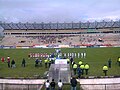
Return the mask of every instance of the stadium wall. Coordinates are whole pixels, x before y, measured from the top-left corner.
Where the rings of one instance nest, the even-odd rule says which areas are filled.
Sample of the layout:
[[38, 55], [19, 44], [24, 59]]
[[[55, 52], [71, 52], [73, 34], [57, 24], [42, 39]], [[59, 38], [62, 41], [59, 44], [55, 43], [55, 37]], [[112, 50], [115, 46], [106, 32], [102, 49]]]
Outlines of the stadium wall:
[[120, 46], [108, 46], [110, 45], [106, 46], [73, 46], [65, 45], [51, 46], [39, 45], [41, 46], [29, 46], [31, 47], [27, 46], [0, 46], [0, 49], [16, 49], [14, 48], [19, 49], [23, 49], [36, 48], [97, 48], [110, 47], [120, 47]]

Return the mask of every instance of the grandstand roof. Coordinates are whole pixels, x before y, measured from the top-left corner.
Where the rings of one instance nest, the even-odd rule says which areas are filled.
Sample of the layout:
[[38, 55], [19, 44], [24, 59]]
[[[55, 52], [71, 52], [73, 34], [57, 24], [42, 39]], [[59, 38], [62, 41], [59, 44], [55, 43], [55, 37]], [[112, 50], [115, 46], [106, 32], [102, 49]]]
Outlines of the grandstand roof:
[[104, 28], [120, 28], [120, 21], [104, 21], [104, 20], [100, 22], [94, 21], [96, 22], [81, 22], [73, 23], [75, 22], [67, 23], [63, 22], [65, 23], [58, 23], [60, 22], [54, 23], [49, 22], [51, 23], [43, 23], [45, 22], [38, 23], [34, 22], [36, 23], [27, 23], [29, 22], [25, 23], [20, 23], [22, 22], [16, 23], [2, 23], [1, 21], [0, 26], [5, 30], [47, 30], [51, 29], [49, 30], [55, 29], [53, 30], [62, 29], [97, 29], [101, 28], [99, 29]]

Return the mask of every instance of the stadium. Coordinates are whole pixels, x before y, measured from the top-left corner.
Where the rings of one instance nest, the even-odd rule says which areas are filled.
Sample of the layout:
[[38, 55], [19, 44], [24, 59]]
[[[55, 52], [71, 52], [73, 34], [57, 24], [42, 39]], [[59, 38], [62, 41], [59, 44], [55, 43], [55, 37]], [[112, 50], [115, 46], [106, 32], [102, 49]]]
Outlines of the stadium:
[[[119, 80], [120, 72], [117, 60], [118, 60], [119, 55], [120, 51], [120, 21], [109, 21], [109, 22], [102, 20], [104, 21], [98, 22], [82, 22], [74, 23], [76, 22], [66, 23], [42, 23], [44, 22], [38, 23], [5, 23], [1, 22], [0, 25], [4, 30], [3, 31], [3, 37], [1, 37], [0, 50], [0, 56], [5, 58], [5, 62], [0, 62], [0, 78], [1, 76], [0, 89], [3, 90], [40, 90], [44, 90], [44, 84], [46, 80], [47, 79], [52, 80], [53, 77], [57, 83], [60, 78], [65, 84], [62, 90], [66, 90], [70, 87], [69, 82], [70, 84], [70, 78], [74, 75], [73, 72], [71, 64], [66, 64], [66, 61], [58, 61], [54, 62], [58, 64], [53, 64], [49, 67], [45, 68], [44, 61], [45, 59], [54, 53], [56, 54], [57, 53], [56, 49], [60, 49], [60, 54], [70, 59], [72, 56], [77, 64], [81, 59], [84, 63], [82, 64], [89, 63], [90, 67], [89, 74], [87, 75], [82, 75], [80, 79], [78, 77], [77, 81], [80, 83], [77, 86], [77, 90], [94, 90], [98, 89], [103, 90], [116, 90], [120, 89], [120, 84]], [[108, 59], [111, 58], [112, 60], [112, 66], [113, 67], [108, 70], [108, 75], [104, 77], [104, 74], [102, 70], [102, 68], [106, 63], [108, 66]], [[7, 68], [7, 59], [8, 55], [11, 59], [14, 59], [16, 63], [16, 67], [14, 68]], [[35, 61], [37, 58], [42, 60], [42, 66], [35, 67]], [[21, 67], [21, 63], [23, 58], [25, 58], [26, 62], [26, 66], [25, 68]], [[82, 57], [82, 53], [86, 53], [86, 55]], [[58, 72], [54, 71], [58, 69]], [[66, 70], [68, 71], [63, 71]]]
[[120, 0], [0, 0], [0, 90], [120, 90], [120, 4]]

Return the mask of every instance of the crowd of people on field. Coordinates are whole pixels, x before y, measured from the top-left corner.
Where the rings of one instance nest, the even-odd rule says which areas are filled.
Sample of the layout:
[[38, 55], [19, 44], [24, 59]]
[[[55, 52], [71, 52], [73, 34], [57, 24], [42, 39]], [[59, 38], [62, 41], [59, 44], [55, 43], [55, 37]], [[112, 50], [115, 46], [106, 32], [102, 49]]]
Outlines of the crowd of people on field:
[[[46, 90], [55, 90], [56, 84], [54, 80], [53, 78], [51, 82], [49, 82], [49, 81], [48, 79], [45, 83], [45, 86]], [[58, 90], [62, 90], [63, 86], [63, 84], [61, 80], [59, 80], [57, 84], [58, 88]]]
[[[80, 59], [78, 63], [75, 62], [73, 57], [71, 56], [68, 58], [67, 58], [63, 55], [62, 59], [63, 57], [63, 59], [67, 59], [67, 65], [68, 63], [71, 67], [73, 72], [73, 75], [71, 75], [75, 77], [72, 77], [70, 81], [72, 90], [76, 90], [77, 80], [76, 82], [76, 77], [78, 78], [82, 78], [80, 77], [85, 74], [86, 75], [90, 74], [89, 73], [90, 65], [88, 63], [84, 64], [83, 63], [82, 59], [81, 61]], [[50, 58], [46, 58], [44, 61], [44, 64], [45, 68], [49, 68], [51, 64], [54, 64], [55, 62], [55, 58], [54, 58], [55, 56], [53, 52], [50, 56]], [[8, 68], [14, 68], [16, 67], [16, 63], [14, 59], [11, 60], [10, 56], [8, 56], [6, 61], [4, 57], [1, 58], [1, 61], [4, 62], [2, 63], [7, 62], [8, 66]], [[113, 59], [109, 58], [107, 63], [109, 64], [105, 64], [102, 69], [103, 69], [103, 72], [106, 77], [107, 75], [108, 69], [112, 68], [112, 60]], [[55, 90], [55, 86], [56, 84], [54, 80], [55, 79], [52, 79], [52, 83], [51, 81], [50, 83], [48, 79], [45, 84], [46, 90]], [[43, 60], [38, 58], [36, 58], [35, 63], [35, 67], [40, 67], [38, 66], [42, 67], [43, 65]], [[58, 85], [58, 90], [64, 90], [62, 89], [63, 87], [63, 83], [60, 79], [57, 85]], [[26, 60], [23, 58], [21, 62], [21, 66], [24, 67], [26, 67]], [[118, 64], [119, 68], [120, 66], [120, 57], [118, 57], [116, 64]]]
[[[8, 66], [8, 68], [15, 68], [16, 67], [16, 63], [14, 59], [11, 60], [10, 56], [8, 56], [6, 61], [4, 57], [1, 58], [2, 63], [7, 62]], [[22, 63], [21, 61], [21, 66], [24, 67], [26, 66], [26, 61], [23, 57]]]
[[[58, 89], [59, 90], [63, 90], [64, 83], [63, 83], [61, 79], [60, 79], [56, 84], [53, 78], [51, 82], [48, 80], [45, 82], [45, 86], [46, 90], [56, 90], [56, 85]], [[77, 81], [75, 77], [72, 77], [70, 81], [71, 89], [72, 90], [76, 90], [77, 82]]]
[[[107, 73], [108, 69], [112, 68], [112, 60], [113, 59], [109, 58], [108, 62], [108, 66], [106, 63], [103, 67], [103, 72], [106, 77], [107, 75]], [[118, 64], [119, 68], [120, 66], [120, 57], [118, 57], [116, 64]]]
[[[78, 78], [81, 78], [81, 75], [85, 75], [84, 74], [88, 75], [88, 70], [89, 72], [90, 65], [87, 63], [84, 65], [82, 60], [81, 60], [77, 63], [75, 63], [72, 57], [69, 59], [68, 60], [68, 65], [69, 63], [72, 67], [73, 72], [74, 72], [72, 76], [73, 76], [70, 81], [71, 89], [72, 90], [78, 90], [76, 89], [77, 83], [76, 76], [77, 74]], [[53, 78], [51, 82], [50, 83], [48, 79], [45, 83], [45, 86], [46, 90], [55, 90], [55, 85], [56, 85], [54, 81], [54, 80]], [[103, 67], [103, 72], [106, 77], [107, 75], [108, 68], [112, 68], [112, 59], [110, 59], [112, 58], [108, 59], [108, 65], [105, 64]], [[60, 81], [62, 80], [58, 81], [57, 86], [58, 86], [58, 90], [63, 90], [63, 85], [64, 85], [62, 81]], [[117, 63], [120, 68], [120, 57], [118, 57], [117, 62]], [[54, 83], [53, 85], [51, 84]]]
[[[80, 59], [78, 63], [75, 62], [72, 56], [71, 55], [68, 59], [66, 56], [67, 55], [62, 55], [65, 56], [61, 58], [68, 60], [67, 61], [67, 63], [71, 65], [73, 71], [73, 75], [78, 75], [79, 79], [81, 77], [79, 76], [86, 74], [84, 75], [88, 75], [88, 73], [90, 66], [88, 63], [84, 64], [83, 63], [82, 59], [81, 61]], [[48, 59], [48, 57], [44, 58], [44, 63], [41, 57], [40, 59], [38, 58], [36, 58], [35, 63], [35, 67], [38, 67], [41, 66], [39, 67], [43, 66], [43, 62], [45, 67], [46, 68], [50, 67], [50, 65], [55, 63], [55, 59], [57, 58], [54, 58], [55, 56], [53, 52]], [[10, 56], [8, 56], [6, 61], [4, 57], [1, 58], [2, 63], [3, 62], [7, 62], [8, 66], [9, 69], [10, 67], [13, 68], [17, 67], [16, 66], [16, 62], [13, 58], [11, 61]], [[111, 57], [108, 61], [108, 66], [106, 63], [103, 67], [103, 71], [106, 77], [108, 69], [109, 68], [113, 67], [112, 66], [112, 60]], [[21, 62], [21, 66], [24, 67], [26, 67], [26, 60], [23, 58]], [[120, 58], [119, 56], [116, 63], [120, 66]], [[87, 55], [83, 56], [86, 57], [86, 56]]]
[[[80, 59], [78, 63], [75, 62], [72, 56], [69, 56], [69, 58], [66, 57], [66, 55], [62, 55], [65, 56], [61, 58], [68, 60], [67, 61], [67, 63], [71, 65], [73, 71], [73, 75], [78, 75], [79, 79], [81, 77], [79, 76], [86, 74], [84, 75], [88, 75], [88, 73], [90, 66], [88, 63], [84, 64], [83, 63], [82, 59], [81, 61]], [[57, 58], [54, 58], [55, 56], [53, 52], [48, 59], [48, 57], [44, 58], [44, 63], [42, 59], [43, 58], [38, 59], [40, 58], [36, 58], [35, 63], [35, 67], [38, 67], [41, 66], [39, 67], [43, 66], [43, 62], [45, 67], [45, 68], [49, 68], [51, 64], [54, 64], [55, 63], [55, 59]], [[16, 62], [13, 58], [12, 61], [9, 55], [7, 58], [7, 59], [6, 61], [4, 57], [1, 58], [2, 63], [3, 62], [7, 62], [8, 66], [9, 69], [10, 67], [13, 68], [17, 67], [16, 66]], [[108, 66], [106, 63], [103, 67], [103, 71], [106, 77], [108, 69], [109, 68], [113, 67], [112, 66], [112, 60], [111, 57], [108, 61]], [[21, 62], [21, 66], [24, 67], [26, 67], [26, 61], [24, 57]], [[120, 58], [119, 56], [116, 63], [120, 66]], [[87, 55], [83, 56], [86, 57], [86, 56]]]

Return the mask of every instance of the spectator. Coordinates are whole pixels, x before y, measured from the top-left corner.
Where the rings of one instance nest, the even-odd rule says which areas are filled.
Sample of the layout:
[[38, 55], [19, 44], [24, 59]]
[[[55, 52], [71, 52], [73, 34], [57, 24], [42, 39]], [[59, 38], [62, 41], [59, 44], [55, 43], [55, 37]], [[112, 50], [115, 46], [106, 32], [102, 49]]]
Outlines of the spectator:
[[68, 57], [67, 59], [67, 64], [69, 64], [70, 63], [70, 59]]
[[39, 59], [38, 61], [38, 57], [35, 61], [35, 67], [38, 67]]
[[51, 59], [51, 64], [54, 64], [55, 60], [53, 59]]
[[25, 67], [26, 66], [26, 62], [24, 58], [23, 57], [22, 63], [22, 67]]
[[1, 61], [4, 62], [5, 60], [4, 56], [3, 58], [2, 56]]
[[112, 60], [110, 58], [108, 61], [108, 67], [111, 68]]
[[28, 54], [28, 59], [30, 59], [31, 55], [31, 54], [32, 53]]
[[81, 76], [81, 69], [79, 65], [78, 64], [77, 70], [78, 78], [82, 77]]
[[83, 54], [83, 58], [86, 58], [86, 52], [84, 50]]
[[51, 65], [51, 59], [49, 59], [48, 62], [49, 68]]
[[10, 57], [8, 55], [7, 60], [8, 66], [10, 69]]
[[77, 79], [76, 81], [75, 77], [72, 77], [71, 82], [70, 80], [71, 86], [71, 90], [76, 90], [77, 83]]
[[39, 62], [40, 62], [40, 66], [42, 66], [42, 59], [40, 59]]
[[15, 64], [14, 58], [11, 62], [11, 67], [14, 68], [16, 67]]
[[45, 86], [46, 90], [50, 90], [50, 84], [48, 79], [47, 82], [46, 81]]
[[50, 82], [51, 90], [55, 90], [55, 83], [53, 78], [51, 84]]
[[120, 68], [120, 57], [119, 56], [117, 61], [118, 63]]
[[54, 58], [55, 56], [53, 52], [51, 55], [51, 58]]
[[58, 90], [62, 90], [63, 84], [61, 80], [59, 80], [58, 85]]
[[72, 56], [71, 58], [70, 56], [70, 59], [71, 65], [73, 61], [74, 61]]

